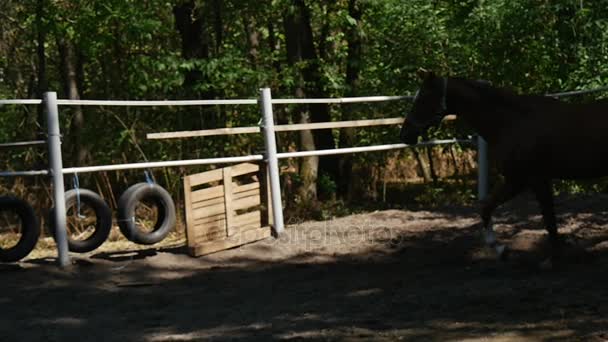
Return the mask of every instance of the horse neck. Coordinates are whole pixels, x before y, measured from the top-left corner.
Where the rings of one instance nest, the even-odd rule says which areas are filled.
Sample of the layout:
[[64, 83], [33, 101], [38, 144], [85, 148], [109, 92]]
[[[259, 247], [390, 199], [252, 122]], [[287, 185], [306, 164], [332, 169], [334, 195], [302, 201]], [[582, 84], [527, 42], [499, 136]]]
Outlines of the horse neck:
[[499, 101], [492, 101], [492, 99], [485, 97], [481, 91], [458, 79], [450, 79], [447, 91], [447, 106], [449, 111], [464, 119], [472, 128], [488, 142], [494, 141], [500, 134], [500, 130], [508, 121], [508, 109]]

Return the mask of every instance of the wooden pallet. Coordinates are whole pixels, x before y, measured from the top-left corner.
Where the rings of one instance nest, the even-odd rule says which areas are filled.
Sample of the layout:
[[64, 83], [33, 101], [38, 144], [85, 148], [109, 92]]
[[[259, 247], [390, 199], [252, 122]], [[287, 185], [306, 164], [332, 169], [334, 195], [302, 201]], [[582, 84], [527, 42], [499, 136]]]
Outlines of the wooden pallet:
[[187, 241], [189, 254], [193, 256], [199, 256], [239, 246], [266, 238], [271, 235], [271, 227], [270, 207], [267, 183], [259, 165], [248, 163], [233, 166], [192, 175], [184, 177], [185, 211], [187, 230]]

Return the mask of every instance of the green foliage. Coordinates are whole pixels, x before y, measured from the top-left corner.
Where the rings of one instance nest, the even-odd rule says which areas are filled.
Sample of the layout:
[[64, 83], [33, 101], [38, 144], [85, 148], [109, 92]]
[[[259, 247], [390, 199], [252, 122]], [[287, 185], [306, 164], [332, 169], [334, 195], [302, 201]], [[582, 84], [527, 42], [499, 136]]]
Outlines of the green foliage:
[[336, 194], [337, 186], [335, 182], [328, 175], [324, 174], [323, 174], [318, 178], [318, 183], [319, 193], [321, 197], [329, 198], [334, 197], [335, 199]]
[[[402, 95], [414, 93], [419, 83], [414, 71], [423, 66], [442, 74], [485, 79], [529, 94], [608, 85], [608, 8], [603, 1], [543, 0], [532, 2], [525, 0], [411, 0], [355, 1], [362, 14], [360, 21], [353, 16], [347, 0], [327, 2], [304, 1], [310, 15], [316, 58], [292, 64], [287, 60], [284, 16], [298, 10], [295, 0], [235, 1], [196, 1], [191, 20], [202, 21], [200, 46], [207, 46], [207, 57], [185, 58], [173, 9], [185, 1], [131, 0], [83, 1], [47, 0], [41, 18], [37, 14], [36, 2], [0, 1], [0, 98], [26, 98], [35, 96], [39, 64], [36, 41], [39, 33], [46, 33], [45, 54], [49, 87], [65, 97], [59, 41], [63, 39], [75, 46], [81, 98], [89, 99], [255, 98], [260, 87], [270, 86], [275, 97], [293, 97], [304, 73], [313, 62], [320, 67], [316, 86], [327, 96], [344, 96], [354, 89], [357, 95]], [[259, 121], [258, 108], [236, 106], [200, 108], [84, 108], [85, 126], [83, 134], [87, 137], [91, 164], [242, 155], [261, 151], [262, 143], [260, 136], [212, 137], [192, 140], [155, 142], [144, 139], [147, 132], [187, 130], [216, 127], [253, 126]], [[22, 140], [21, 136], [35, 137], [42, 127], [37, 127], [37, 110], [8, 107], [0, 108], [0, 137], [1, 141]], [[339, 120], [347, 114], [351, 119], [402, 117], [411, 105], [406, 102], [333, 106], [329, 110], [333, 119]], [[397, 143], [398, 127], [355, 130], [356, 145]], [[3, 167], [18, 169], [25, 166], [36, 152], [28, 150], [8, 155]], [[372, 153], [353, 156], [355, 163], [375, 168], [386, 164], [387, 154]], [[361, 56], [355, 61], [351, 60], [348, 37], [352, 31], [361, 37]], [[62, 130], [67, 138], [76, 133], [71, 121], [73, 111], [62, 107]], [[356, 89], [347, 83], [346, 70], [349, 62], [356, 63], [359, 70]], [[455, 126], [431, 134], [438, 137], [470, 134], [466, 127]], [[321, 175], [318, 186], [323, 193], [337, 192], [335, 181]], [[294, 107], [281, 107], [276, 110], [282, 121], [293, 121]], [[299, 145], [295, 135], [283, 135], [284, 149]], [[446, 192], [439, 188], [428, 194], [432, 198], [445, 196]], [[339, 143], [341, 131], [334, 131], [335, 140]], [[190, 75], [196, 75], [188, 85]]]

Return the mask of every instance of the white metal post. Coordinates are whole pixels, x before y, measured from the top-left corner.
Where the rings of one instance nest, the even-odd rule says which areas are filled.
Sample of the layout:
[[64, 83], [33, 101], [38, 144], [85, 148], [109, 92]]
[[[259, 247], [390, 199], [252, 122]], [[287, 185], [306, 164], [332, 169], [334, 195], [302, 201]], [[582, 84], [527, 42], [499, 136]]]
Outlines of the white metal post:
[[283, 232], [284, 226], [283, 211], [281, 197], [279, 165], [278, 164], [276, 140], [275, 134], [274, 123], [271, 92], [269, 88], [263, 88], [260, 92], [261, 97], [260, 101], [263, 118], [262, 129], [265, 142], [265, 156], [268, 167], [270, 185], [272, 209], [274, 225], [274, 231], [277, 236]]
[[487, 197], [488, 193], [488, 175], [489, 171], [488, 160], [488, 146], [486, 141], [480, 136], [477, 137], [478, 157], [478, 199], [483, 200]]
[[58, 264], [62, 267], [70, 266], [70, 261], [67, 237], [66, 218], [65, 193], [64, 184], [60, 133], [57, 100], [57, 96], [55, 92], [46, 92], [43, 96], [47, 117], [49, 161], [50, 174], [52, 178], [53, 190], [53, 197], [55, 210], [54, 214], [55, 226], [55, 239], [58, 251]]

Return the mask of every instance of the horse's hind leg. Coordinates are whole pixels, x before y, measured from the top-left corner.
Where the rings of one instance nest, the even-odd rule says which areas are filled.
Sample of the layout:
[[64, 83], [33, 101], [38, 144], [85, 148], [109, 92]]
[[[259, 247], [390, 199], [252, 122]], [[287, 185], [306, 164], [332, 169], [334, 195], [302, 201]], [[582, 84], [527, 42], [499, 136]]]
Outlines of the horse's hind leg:
[[497, 185], [487, 199], [483, 200], [481, 204], [481, 215], [483, 226], [483, 230], [482, 232], [485, 244], [489, 247], [494, 249], [500, 257], [504, 257], [505, 247], [497, 243], [496, 236], [492, 224], [492, 214], [496, 208], [517, 195], [525, 188], [522, 182], [513, 181], [513, 178], [509, 178], [505, 177], [504, 183]]
[[554, 207], [552, 188], [550, 180], [540, 180], [534, 183], [533, 188], [542, 213], [544, 225], [549, 234], [549, 239], [551, 246], [551, 256], [553, 257], [557, 256], [560, 251], [561, 245], [560, 237], [559, 237]]
[[552, 186], [550, 180], [542, 180], [537, 182], [533, 185], [533, 189], [535, 193], [536, 198], [540, 206], [543, 218], [544, 224], [549, 234], [551, 240], [558, 240], [558, 234], [556, 218], [554, 210], [554, 203], [553, 199]]

